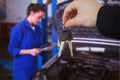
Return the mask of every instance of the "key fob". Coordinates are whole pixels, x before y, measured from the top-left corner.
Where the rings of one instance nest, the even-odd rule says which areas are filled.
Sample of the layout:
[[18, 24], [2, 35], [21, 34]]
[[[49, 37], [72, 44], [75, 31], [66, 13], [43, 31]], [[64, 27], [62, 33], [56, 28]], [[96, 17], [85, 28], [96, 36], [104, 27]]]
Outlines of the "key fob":
[[68, 41], [66, 40], [71, 41], [73, 39], [72, 34], [72, 33], [71, 29], [66, 28], [62, 30], [60, 34], [60, 40], [63, 41]]

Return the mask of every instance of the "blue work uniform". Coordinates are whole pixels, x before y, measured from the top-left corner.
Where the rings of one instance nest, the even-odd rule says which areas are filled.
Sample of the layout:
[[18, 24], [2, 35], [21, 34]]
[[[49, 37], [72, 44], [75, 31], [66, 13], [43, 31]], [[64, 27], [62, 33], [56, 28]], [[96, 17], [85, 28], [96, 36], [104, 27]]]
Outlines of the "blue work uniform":
[[23, 50], [35, 48], [40, 48], [41, 44], [41, 28], [39, 26], [35, 26], [35, 30], [32, 29], [30, 23], [26, 20], [28, 19], [24, 19], [24, 20], [17, 24], [11, 29], [10, 37], [9, 46], [8, 44], [8, 49], [10, 53], [14, 58], [13, 71], [13, 79], [16, 80], [30, 80], [31, 76], [34, 74], [37, 69], [37, 56], [33, 56], [29, 54], [19, 55], [20, 51], [20, 50], [24, 49]]

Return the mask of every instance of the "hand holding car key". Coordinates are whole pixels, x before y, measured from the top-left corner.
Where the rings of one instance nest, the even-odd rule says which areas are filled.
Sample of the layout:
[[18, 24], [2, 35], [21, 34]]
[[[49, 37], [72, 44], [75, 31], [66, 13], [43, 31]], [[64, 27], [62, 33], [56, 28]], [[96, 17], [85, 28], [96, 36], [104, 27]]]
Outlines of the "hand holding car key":
[[73, 51], [72, 42], [71, 41], [73, 37], [72, 38], [72, 33], [70, 29], [69, 28], [65, 28], [63, 25], [63, 29], [61, 33], [60, 34], [60, 41], [61, 39], [60, 49], [58, 55], [58, 57], [60, 57], [65, 43], [66, 41], [69, 45], [69, 46], [71, 57], [73, 57]]

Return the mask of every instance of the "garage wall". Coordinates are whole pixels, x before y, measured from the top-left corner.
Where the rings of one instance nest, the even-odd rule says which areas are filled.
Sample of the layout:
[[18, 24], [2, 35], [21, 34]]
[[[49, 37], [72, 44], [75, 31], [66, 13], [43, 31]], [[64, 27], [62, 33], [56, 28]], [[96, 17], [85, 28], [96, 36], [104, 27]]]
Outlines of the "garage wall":
[[28, 6], [32, 1], [30, 0], [6, 0], [6, 19], [2, 21], [5, 22], [12, 23], [16, 23], [22, 20], [26, 17], [26, 10]]

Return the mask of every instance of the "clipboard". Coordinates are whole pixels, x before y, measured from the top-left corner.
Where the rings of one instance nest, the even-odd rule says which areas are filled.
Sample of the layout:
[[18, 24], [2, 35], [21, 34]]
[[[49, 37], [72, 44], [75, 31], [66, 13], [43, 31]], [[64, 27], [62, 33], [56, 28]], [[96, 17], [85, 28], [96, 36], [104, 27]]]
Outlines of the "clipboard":
[[55, 43], [53, 43], [49, 45], [48, 44], [41, 47], [43, 48], [40, 48], [41, 51], [50, 51], [51, 50], [56, 46], [58, 45]]

